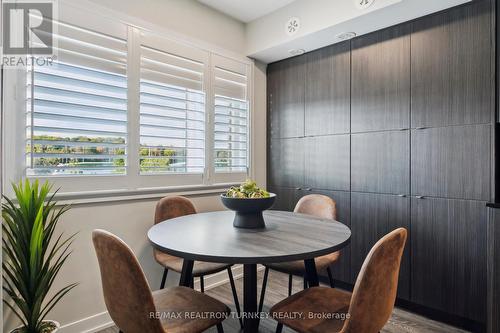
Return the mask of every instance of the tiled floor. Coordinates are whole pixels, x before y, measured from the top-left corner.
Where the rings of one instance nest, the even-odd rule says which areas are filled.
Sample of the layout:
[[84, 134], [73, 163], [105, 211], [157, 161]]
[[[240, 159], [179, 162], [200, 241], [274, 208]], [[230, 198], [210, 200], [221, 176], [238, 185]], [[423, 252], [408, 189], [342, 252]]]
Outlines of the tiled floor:
[[[454, 333], [467, 332], [458, 329], [396, 308], [391, 318], [382, 331], [384, 333]], [[264, 311], [268, 310], [271, 305], [286, 297], [288, 280], [286, 275], [272, 271], [269, 276], [268, 285], [266, 294]], [[229, 284], [226, 284], [207, 291], [207, 294], [216, 298], [230, 305], [234, 311], [233, 300]], [[270, 333], [275, 332], [276, 322], [271, 319], [265, 319], [260, 322], [259, 332]], [[240, 332], [240, 328], [237, 319], [229, 318], [224, 323], [224, 329], [226, 333]], [[242, 303], [242, 278], [235, 281], [240, 299], [240, 303]], [[297, 277], [294, 281], [294, 291], [302, 290], [302, 280]], [[115, 333], [119, 331], [114, 326], [98, 333]], [[259, 272], [259, 293], [262, 280], [262, 272]], [[290, 333], [295, 331], [288, 329], [284, 329], [283, 332]], [[216, 329], [214, 328], [206, 332], [215, 333]]]

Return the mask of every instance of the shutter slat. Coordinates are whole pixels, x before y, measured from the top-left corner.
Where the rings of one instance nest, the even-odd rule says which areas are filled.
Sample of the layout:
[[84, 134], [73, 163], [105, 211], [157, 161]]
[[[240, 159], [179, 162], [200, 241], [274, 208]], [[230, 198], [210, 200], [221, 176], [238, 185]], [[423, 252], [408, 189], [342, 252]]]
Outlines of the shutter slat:
[[111, 155], [97, 154], [74, 154], [54, 153], [34, 153], [31, 155], [35, 158], [53, 158], [76, 159], [121, 159], [126, 158], [126, 155], [122, 154]]
[[98, 147], [117, 148], [121, 148], [125, 149], [126, 145], [120, 143], [98, 142], [87, 142], [75, 141], [53, 140], [49, 140], [33, 139], [32, 141], [34, 145], [52, 145], [56, 146], [77, 147]]
[[57, 44], [57, 61], [51, 66], [36, 66], [29, 68], [27, 91], [29, 109], [27, 130], [28, 136], [26, 160], [29, 166], [28, 175], [38, 176], [126, 174], [127, 148], [127, 84], [126, 71], [127, 45], [126, 41], [66, 24], [60, 23], [55, 37]]
[[229, 173], [236, 172], [240, 173], [247, 172], [248, 158], [247, 144], [248, 138], [248, 129], [247, 74], [247, 65], [219, 56], [214, 56], [213, 60], [214, 90], [215, 95], [214, 104], [214, 111], [215, 115], [214, 126], [214, 161], [215, 171], [219, 173]]
[[225, 96], [220, 96], [216, 95], [215, 100], [215, 105], [224, 105], [224, 107], [215, 107], [214, 153], [214, 159], [215, 171], [219, 173], [243, 172], [247, 172], [248, 154], [247, 150], [248, 132], [248, 117], [242, 117], [241, 112], [247, 114], [246, 103], [242, 103], [242, 101], [238, 99], [233, 100]]
[[[201, 60], [204, 54], [195, 49], [191, 50], [185, 46], [177, 46], [173, 43], [147, 34], [142, 36], [141, 57], [140, 104], [140, 167], [141, 173], [153, 174], [176, 173], [203, 173], [205, 157], [205, 94], [203, 88], [203, 77], [206, 64]], [[147, 45], [155, 40], [154, 48]], [[196, 56], [190, 60], [189, 55]], [[181, 50], [182, 56], [177, 54]]]

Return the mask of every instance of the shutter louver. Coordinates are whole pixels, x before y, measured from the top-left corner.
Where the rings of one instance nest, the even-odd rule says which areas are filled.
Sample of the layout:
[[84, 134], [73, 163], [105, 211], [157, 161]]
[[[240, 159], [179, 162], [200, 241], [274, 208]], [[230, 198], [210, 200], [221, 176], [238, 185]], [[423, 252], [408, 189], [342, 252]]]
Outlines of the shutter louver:
[[[203, 174], [205, 165], [205, 93], [204, 89], [205, 53], [175, 45], [170, 41], [166, 41], [162, 39], [157, 40], [151, 35], [144, 35], [141, 44], [140, 112], [140, 170], [142, 174], [183, 173]], [[155, 45], [154, 49], [148, 45]]]
[[249, 109], [247, 85], [248, 80], [247, 69], [246, 65], [235, 61], [218, 56], [214, 56], [213, 60], [214, 66], [214, 90], [215, 94], [214, 101], [215, 126], [214, 139], [214, 164], [215, 172], [222, 173], [247, 173], [248, 167], [248, 135]]
[[29, 67], [27, 73], [27, 151], [27, 175], [34, 176], [77, 175], [110, 175], [126, 173], [127, 115], [127, 81], [126, 74], [127, 44], [125, 40], [58, 22], [53, 22], [58, 26], [54, 35], [57, 59], [52, 65]]

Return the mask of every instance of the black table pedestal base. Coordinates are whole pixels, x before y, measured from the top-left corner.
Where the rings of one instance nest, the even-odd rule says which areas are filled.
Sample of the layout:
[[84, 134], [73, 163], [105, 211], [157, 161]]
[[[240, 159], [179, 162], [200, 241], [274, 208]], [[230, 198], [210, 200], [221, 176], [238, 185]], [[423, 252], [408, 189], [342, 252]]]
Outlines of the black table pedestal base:
[[244, 264], [244, 279], [243, 283], [244, 301], [243, 313], [244, 319], [244, 327], [243, 329], [244, 333], [254, 333], [258, 332], [259, 320], [259, 314], [257, 311], [257, 264]]

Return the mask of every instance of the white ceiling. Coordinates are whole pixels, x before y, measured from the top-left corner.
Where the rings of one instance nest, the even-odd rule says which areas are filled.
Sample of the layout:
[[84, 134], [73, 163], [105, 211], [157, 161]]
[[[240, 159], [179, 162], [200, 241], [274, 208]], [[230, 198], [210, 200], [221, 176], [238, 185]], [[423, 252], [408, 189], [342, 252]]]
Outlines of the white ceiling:
[[232, 17], [240, 21], [247, 23], [270, 13], [295, 1], [296, 0], [197, 0], [200, 2]]

